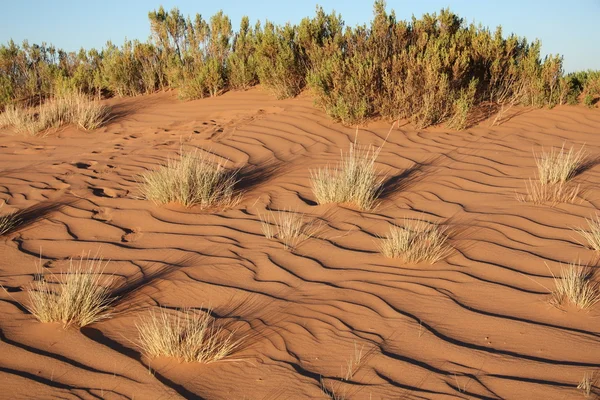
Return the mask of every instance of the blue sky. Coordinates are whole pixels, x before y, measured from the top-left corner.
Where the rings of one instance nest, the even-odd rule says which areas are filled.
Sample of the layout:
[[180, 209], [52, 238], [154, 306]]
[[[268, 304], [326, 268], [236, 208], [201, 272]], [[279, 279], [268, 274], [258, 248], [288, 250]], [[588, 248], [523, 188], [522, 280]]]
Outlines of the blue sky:
[[[101, 49], [108, 39], [120, 45], [125, 38], [145, 40], [150, 34], [147, 12], [161, 5], [168, 9], [177, 5], [185, 15], [199, 13], [206, 19], [221, 9], [231, 18], [235, 28], [242, 16], [247, 14], [252, 21], [268, 19], [277, 23], [298, 22], [305, 16], [312, 16], [317, 2], [313, 0], [223, 0], [219, 1], [191, 0], [118, 0], [88, 1], [74, 0], [0, 0], [0, 5], [5, 16], [0, 27], [0, 42], [5, 43], [10, 39], [20, 42], [26, 38], [31, 43], [46, 42], [67, 50], [95, 47]], [[600, 42], [598, 38], [598, 27], [600, 19], [600, 0], [424, 0], [387, 0], [388, 10], [395, 9], [398, 18], [405, 19], [448, 7], [469, 22], [475, 21], [491, 28], [502, 24], [505, 34], [512, 32], [529, 39], [538, 38], [542, 41], [544, 53], [559, 53], [565, 56], [565, 68], [568, 72], [581, 69], [600, 69]], [[335, 10], [341, 14], [348, 26], [371, 21], [373, 1], [353, 0], [319, 0], [319, 4], [327, 11]]]

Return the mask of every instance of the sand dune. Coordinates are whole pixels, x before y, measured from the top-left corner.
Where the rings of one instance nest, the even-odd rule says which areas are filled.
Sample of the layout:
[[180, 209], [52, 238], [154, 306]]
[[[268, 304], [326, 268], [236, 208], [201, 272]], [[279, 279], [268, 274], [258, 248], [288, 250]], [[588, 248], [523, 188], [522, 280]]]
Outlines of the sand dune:
[[[26, 225], [0, 239], [0, 282], [6, 290], [0, 296], [0, 392], [9, 398], [262, 399], [342, 398], [353, 399], [551, 399], [584, 398], [576, 387], [585, 374], [600, 369], [600, 305], [584, 312], [571, 306], [555, 307], [549, 303], [552, 275], [560, 270], [560, 263], [597, 263], [597, 254], [581, 245], [573, 227], [584, 227], [600, 205], [597, 186], [600, 181], [600, 168], [593, 165], [575, 178], [583, 190], [576, 204], [539, 205], [517, 202], [516, 195], [537, 172], [532, 152], [563, 145], [584, 145], [590, 155], [600, 155], [600, 112], [580, 107], [558, 107], [552, 110], [522, 110], [500, 126], [490, 127], [488, 121], [460, 133], [439, 127], [418, 131], [403, 123], [389, 134], [376, 166], [387, 182], [380, 202], [374, 211], [361, 211], [347, 205], [317, 205], [310, 187], [310, 169], [336, 162], [355, 137], [355, 130], [335, 123], [314, 107], [309, 95], [278, 102], [259, 88], [183, 104], [171, 93], [108, 101], [116, 108], [115, 119], [105, 127], [87, 134], [70, 127], [43, 138], [13, 136], [7, 131], [0, 132], [0, 197], [8, 203], [0, 212], [29, 209]], [[26, 310], [26, 289], [41, 266], [56, 273], [82, 252], [99, 253], [110, 262], [105, 272], [125, 287], [112, 318], [78, 329], [39, 323]], [[172, 359], [149, 359], [139, 353], [136, 324], [149, 308], [210, 307], [244, 338], [244, 345], [228, 360], [206, 365], [182, 363]], [[227, 160], [230, 168], [242, 168], [241, 202], [232, 209], [200, 211], [175, 205], [158, 206], [140, 198], [139, 175], [175, 156], [180, 149], [203, 149]], [[420, 218], [447, 225], [453, 252], [436, 264], [411, 264], [381, 256], [376, 239], [405, 218]], [[268, 212], [291, 209], [319, 222], [319, 232], [292, 252], [262, 235], [260, 218]], [[390, 124], [377, 122], [359, 130], [358, 142], [382, 146]], [[344, 371], [358, 348], [363, 354], [358, 370], [346, 381]]]

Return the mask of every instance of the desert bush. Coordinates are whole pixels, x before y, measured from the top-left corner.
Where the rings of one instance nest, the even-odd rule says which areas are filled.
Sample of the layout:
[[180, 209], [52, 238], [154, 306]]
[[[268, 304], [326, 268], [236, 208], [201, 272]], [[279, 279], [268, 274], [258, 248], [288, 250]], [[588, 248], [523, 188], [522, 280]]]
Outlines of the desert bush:
[[255, 47], [255, 37], [250, 27], [248, 16], [244, 16], [241, 21], [239, 30], [236, 34], [233, 40], [233, 51], [230, 53], [228, 61], [229, 75], [229, 84], [232, 89], [246, 89], [255, 84], [257, 80], [256, 69], [256, 59], [254, 55]]
[[255, 51], [257, 73], [260, 83], [271, 90], [279, 99], [293, 97], [299, 94], [305, 83], [305, 71], [303, 67], [295, 38], [297, 34], [297, 28], [289, 23], [282, 27], [276, 26], [267, 20], [263, 29], [259, 28], [256, 33], [256, 53]]
[[572, 263], [567, 266], [561, 266], [561, 272], [559, 277], [554, 276], [555, 288], [553, 292], [553, 302], [557, 304], [561, 304], [566, 301], [571, 303], [581, 309], [585, 309], [590, 307], [600, 301], [600, 290], [598, 284], [593, 281], [593, 271], [588, 267], [582, 266], [576, 263]]
[[241, 344], [241, 339], [234, 339], [234, 332], [228, 332], [216, 324], [209, 310], [202, 312], [191, 310], [185, 310], [174, 316], [162, 307], [158, 313], [152, 312], [137, 325], [139, 336], [139, 343], [144, 353], [151, 357], [158, 357], [163, 356], [176, 358], [188, 362], [211, 363], [221, 360], [231, 355]]
[[572, 147], [566, 152], [564, 145], [558, 150], [553, 148], [548, 152], [543, 151], [538, 154], [533, 153], [538, 171], [538, 175], [539, 179], [542, 184], [554, 184], [566, 182], [575, 176], [585, 160], [586, 156], [583, 145], [578, 152]]
[[110, 281], [103, 278], [103, 273], [107, 263], [103, 261], [101, 257], [91, 257], [88, 253], [87, 257], [82, 256], [78, 262], [70, 260], [68, 272], [59, 276], [49, 275], [55, 282], [49, 282], [44, 274], [40, 274], [41, 280], [34, 282], [32, 286], [28, 291], [29, 297], [28, 309], [40, 322], [60, 322], [67, 326], [74, 325], [82, 327], [109, 316], [109, 310], [114, 299], [111, 296]]
[[141, 177], [141, 190], [145, 198], [159, 204], [166, 204], [172, 202], [177, 202], [187, 207], [198, 205], [201, 208], [230, 205], [232, 203], [235, 182], [235, 174], [225, 169], [224, 164], [203, 153], [182, 151], [179, 159], [169, 159], [166, 165], [160, 167], [156, 170], [145, 173]]
[[361, 209], [368, 210], [373, 208], [380, 193], [383, 180], [377, 177], [375, 163], [381, 149], [373, 146], [360, 146], [356, 140], [350, 146], [346, 155], [342, 151], [340, 163], [332, 167], [328, 166], [310, 171], [312, 189], [319, 204], [336, 203], [353, 203]]
[[388, 234], [380, 240], [380, 247], [381, 251], [386, 257], [393, 258], [402, 258], [407, 262], [420, 262], [425, 261], [432, 264], [448, 255], [450, 248], [447, 242], [448, 238], [444, 229], [435, 224], [420, 220], [413, 221], [405, 220], [402, 227], [396, 226], [392, 226]]

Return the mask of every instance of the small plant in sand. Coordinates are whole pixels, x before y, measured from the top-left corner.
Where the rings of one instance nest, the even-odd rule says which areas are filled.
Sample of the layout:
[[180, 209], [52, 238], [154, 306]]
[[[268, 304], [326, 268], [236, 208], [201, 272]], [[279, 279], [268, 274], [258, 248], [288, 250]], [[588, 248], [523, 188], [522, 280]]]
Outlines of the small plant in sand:
[[67, 326], [73, 325], [82, 327], [109, 316], [108, 312], [114, 299], [111, 295], [111, 289], [103, 277], [103, 271], [106, 266], [101, 257], [91, 257], [88, 253], [87, 257], [82, 256], [78, 262], [70, 260], [68, 272], [57, 277], [51, 274], [54, 282], [49, 282], [43, 274], [39, 274], [41, 279], [33, 283], [32, 287], [28, 290], [29, 298], [28, 310], [41, 322], [60, 322]]
[[588, 226], [588, 230], [580, 228], [574, 228], [574, 230], [582, 236], [586, 243], [581, 243], [585, 246], [591, 249], [596, 251], [600, 251], [600, 217], [597, 213], [595, 217], [596, 218], [586, 219]]
[[286, 250], [292, 250], [299, 246], [304, 241], [312, 237], [316, 232], [314, 221], [307, 222], [304, 214], [289, 210], [285, 210], [275, 213], [269, 212], [270, 217], [260, 216], [262, 230], [265, 237], [269, 239], [277, 239], [281, 241]]
[[363, 355], [364, 349], [364, 345], [359, 347], [355, 342], [354, 344], [354, 350], [352, 356], [346, 363], [345, 367], [342, 367], [342, 379], [346, 381], [350, 381], [354, 376], [356, 372], [360, 369], [364, 354]]
[[550, 152], [543, 151], [538, 154], [533, 153], [538, 170], [538, 177], [542, 185], [563, 183], [573, 178], [584, 163], [586, 155], [583, 146], [576, 152], [572, 146], [567, 152], [563, 144], [560, 150], [552, 148]]
[[313, 192], [319, 204], [338, 203], [353, 203], [361, 209], [366, 210], [374, 208], [377, 198], [380, 193], [383, 180], [377, 177], [375, 169], [375, 162], [381, 151], [381, 147], [377, 148], [373, 146], [361, 147], [355, 142], [351, 143], [347, 154], [341, 153], [341, 161], [334, 167], [328, 166], [311, 171], [311, 181]]
[[[16, 227], [19, 223], [19, 214], [15, 212], [6, 214], [0, 216], [0, 236], [10, 231]], [[4, 205], [3, 203], [0, 207], [0, 213]]]
[[109, 115], [109, 107], [92, 100], [82, 93], [72, 92], [49, 99], [38, 107], [29, 109], [11, 105], [0, 115], [0, 127], [10, 127], [21, 134], [37, 135], [50, 129], [56, 129], [68, 124], [73, 124], [85, 130], [97, 129], [108, 121]]
[[543, 204], [548, 203], [552, 205], [555, 205], [559, 203], [574, 203], [576, 202], [580, 192], [580, 185], [572, 185], [566, 182], [559, 182], [555, 184], [544, 184], [537, 180], [530, 180], [526, 184], [526, 194], [517, 194], [516, 197], [517, 201], [522, 202], [528, 202], [536, 204]]
[[234, 339], [234, 332], [229, 332], [216, 325], [210, 310], [203, 312], [188, 310], [173, 315], [162, 307], [158, 313], [153, 311], [138, 324], [139, 342], [142, 349], [148, 356], [153, 357], [167, 356], [176, 358], [188, 362], [211, 363], [221, 360], [229, 356], [239, 347], [242, 339]]
[[579, 383], [577, 387], [577, 389], [581, 390], [583, 393], [585, 397], [589, 397], [592, 393], [593, 390], [596, 383], [597, 378], [595, 373], [585, 373], [582, 379]]
[[392, 226], [389, 233], [380, 242], [380, 247], [381, 251], [386, 257], [393, 258], [402, 258], [407, 262], [420, 262], [425, 261], [433, 264], [437, 261], [447, 256], [451, 249], [447, 242], [448, 237], [444, 228], [436, 224], [420, 220], [412, 221], [406, 220], [402, 227], [396, 226]]
[[600, 299], [600, 289], [598, 283], [594, 282], [593, 271], [588, 267], [582, 266], [576, 263], [572, 263], [567, 266], [561, 266], [561, 270], [560, 277], [554, 276], [555, 287], [552, 299], [553, 303], [559, 305], [567, 301], [581, 309], [586, 309], [597, 303]]
[[161, 166], [156, 170], [145, 173], [141, 178], [141, 189], [145, 198], [159, 204], [166, 204], [172, 202], [177, 202], [187, 207], [198, 206], [205, 208], [216, 206], [226, 206], [232, 204], [234, 195], [235, 174], [224, 168], [224, 164], [205, 154], [196, 151], [192, 152], [182, 152], [178, 159], [169, 159], [166, 166]]

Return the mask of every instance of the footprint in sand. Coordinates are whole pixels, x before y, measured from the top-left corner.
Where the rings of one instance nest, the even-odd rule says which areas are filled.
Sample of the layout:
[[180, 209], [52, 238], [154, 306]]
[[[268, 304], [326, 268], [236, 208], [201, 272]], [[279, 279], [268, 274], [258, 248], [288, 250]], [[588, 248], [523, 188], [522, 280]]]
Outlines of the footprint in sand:
[[103, 208], [97, 208], [91, 211], [93, 212], [92, 218], [96, 220], [101, 221], [107, 222], [112, 220], [112, 210], [107, 208], [101, 207]]
[[143, 233], [142, 234], [141, 229], [136, 227], [137, 228], [131, 229], [133, 230], [127, 229], [125, 229], [126, 233], [121, 237], [121, 241], [124, 242], [134, 242], [138, 240], [142, 237]]
[[117, 190], [109, 188], [99, 187], [93, 187], [89, 189], [91, 189], [93, 194], [98, 197], [117, 198], [125, 197], [129, 192], [128, 190]]

